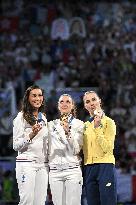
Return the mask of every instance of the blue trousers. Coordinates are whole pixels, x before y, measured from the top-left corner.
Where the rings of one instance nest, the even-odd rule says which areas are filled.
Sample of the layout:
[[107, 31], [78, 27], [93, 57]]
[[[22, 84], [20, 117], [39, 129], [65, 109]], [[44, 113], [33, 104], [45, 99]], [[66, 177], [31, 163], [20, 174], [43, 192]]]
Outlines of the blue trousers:
[[116, 177], [115, 168], [113, 164], [107, 163], [98, 163], [100, 164], [85, 165], [84, 168], [84, 183], [86, 194], [87, 201], [88, 205], [115, 205], [117, 204], [117, 200], [116, 181]]

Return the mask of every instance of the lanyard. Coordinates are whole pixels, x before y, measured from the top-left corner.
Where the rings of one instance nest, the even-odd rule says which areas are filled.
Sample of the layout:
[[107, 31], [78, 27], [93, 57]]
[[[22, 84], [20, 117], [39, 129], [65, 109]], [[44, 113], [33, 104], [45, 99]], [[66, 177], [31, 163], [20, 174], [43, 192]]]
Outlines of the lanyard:
[[89, 117], [89, 120], [87, 120], [91, 123], [94, 119], [94, 117]]
[[73, 119], [75, 118], [73, 117], [72, 115], [68, 121], [69, 124], [71, 124]]
[[44, 122], [44, 120], [42, 118], [42, 113], [40, 111], [38, 114], [38, 118], [37, 122], [40, 123], [40, 122]]

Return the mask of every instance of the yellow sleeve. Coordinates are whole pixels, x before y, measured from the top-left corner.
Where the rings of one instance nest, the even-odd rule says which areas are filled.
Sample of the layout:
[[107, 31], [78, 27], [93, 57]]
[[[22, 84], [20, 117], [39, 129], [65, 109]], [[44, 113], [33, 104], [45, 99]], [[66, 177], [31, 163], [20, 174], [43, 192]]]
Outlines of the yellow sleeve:
[[114, 143], [116, 132], [116, 126], [114, 120], [110, 119], [108, 120], [106, 120], [106, 128], [105, 132], [104, 129], [103, 125], [99, 126], [98, 128], [94, 128], [95, 132], [97, 137], [96, 138], [97, 141], [100, 145], [104, 152], [104, 153], [108, 153], [107, 152], [112, 154], [113, 152], [114, 147]]

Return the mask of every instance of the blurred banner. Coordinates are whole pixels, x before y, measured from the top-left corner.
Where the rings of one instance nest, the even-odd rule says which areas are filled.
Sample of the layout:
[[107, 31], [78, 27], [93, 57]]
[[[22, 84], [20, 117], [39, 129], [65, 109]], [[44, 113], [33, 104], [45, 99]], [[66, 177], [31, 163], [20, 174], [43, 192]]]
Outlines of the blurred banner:
[[19, 17], [5, 17], [1, 16], [0, 19], [0, 32], [4, 32], [7, 31], [12, 32], [17, 30], [19, 25]]
[[51, 37], [54, 41], [55, 40], [59, 38], [63, 40], [67, 40], [69, 37], [69, 28], [68, 21], [66, 19], [62, 18], [57, 18], [59, 19], [54, 20], [52, 24], [51, 31]]
[[70, 29], [69, 27], [70, 31], [70, 35], [74, 35], [75, 34], [79, 36], [80, 37], [81, 37], [85, 38], [86, 36], [86, 31], [85, 24], [82, 18], [80, 17], [73, 17], [70, 21], [70, 26], [69, 24]]

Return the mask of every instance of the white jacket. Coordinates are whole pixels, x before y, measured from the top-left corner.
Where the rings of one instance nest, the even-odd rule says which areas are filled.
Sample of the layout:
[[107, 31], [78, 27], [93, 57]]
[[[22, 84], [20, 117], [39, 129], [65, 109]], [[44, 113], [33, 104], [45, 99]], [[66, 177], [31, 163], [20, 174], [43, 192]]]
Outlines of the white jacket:
[[18, 161], [35, 161], [40, 163], [47, 162], [47, 147], [46, 149], [47, 143], [48, 133], [47, 124], [47, 120], [43, 114], [42, 115], [42, 119], [45, 121], [41, 124], [43, 124], [43, 127], [35, 137], [31, 140], [30, 141], [29, 135], [32, 130], [32, 126], [29, 124], [27, 122], [23, 117], [23, 113], [21, 112], [20, 111], [15, 119], [14, 118], [13, 125], [13, 149], [16, 151], [18, 151], [18, 155], [16, 159]]
[[58, 168], [61, 167], [66, 168], [70, 166], [70, 167], [79, 166], [80, 162], [79, 156], [78, 155], [82, 146], [83, 142], [83, 130], [84, 124], [81, 120], [74, 118], [73, 119], [70, 124], [71, 127], [70, 132], [70, 140], [68, 140], [65, 134], [65, 132], [63, 128], [60, 123], [60, 120], [58, 119], [51, 121], [48, 123], [49, 137], [49, 146], [48, 150], [49, 154], [49, 164], [50, 168], [54, 168], [54, 167]]

